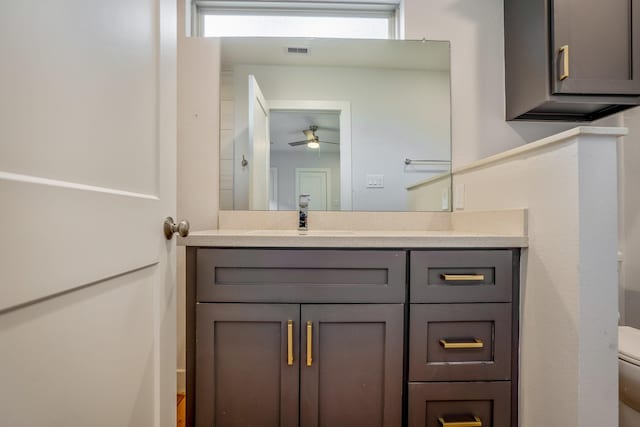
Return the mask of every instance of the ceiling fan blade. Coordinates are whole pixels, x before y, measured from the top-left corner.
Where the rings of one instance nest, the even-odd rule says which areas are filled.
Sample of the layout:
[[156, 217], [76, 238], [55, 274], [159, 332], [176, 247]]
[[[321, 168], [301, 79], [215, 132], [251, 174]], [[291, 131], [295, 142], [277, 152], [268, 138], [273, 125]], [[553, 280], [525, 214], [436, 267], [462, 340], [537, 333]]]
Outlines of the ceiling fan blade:
[[313, 130], [308, 129], [302, 131], [307, 139], [307, 140], [311, 141], [315, 139], [315, 136]]
[[302, 141], [290, 142], [287, 144], [291, 146], [296, 146], [305, 145], [309, 143], [311, 141], [305, 140]]
[[325, 141], [320, 140], [317, 142], [321, 143], [332, 144], [338, 145], [340, 144], [339, 142], [335, 142]]

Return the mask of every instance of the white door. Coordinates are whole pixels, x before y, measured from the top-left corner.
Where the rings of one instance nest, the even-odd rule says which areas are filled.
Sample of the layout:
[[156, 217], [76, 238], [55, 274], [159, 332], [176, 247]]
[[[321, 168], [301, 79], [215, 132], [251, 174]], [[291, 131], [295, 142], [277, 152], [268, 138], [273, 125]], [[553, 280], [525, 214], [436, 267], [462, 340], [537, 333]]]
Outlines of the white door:
[[0, 424], [10, 426], [175, 426], [175, 239], [167, 242], [162, 233], [163, 217], [175, 214], [176, 62], [176, 2], [167, 0], [54, 1], [21, 0], [0, 2], [0, 213], [3, 224], [0, 245]]
[[269, 210], [269, 186], [270, 164], [269, 119], [269, 110], [267, 103], [257, 82], [253, 75], [249, 75], [249, 119], [248, 124], [250, 151], [251, 155], [249, 164], [250, 172], [249, 195], [249, 209], [254, 210]]
[[296, 168], [296, 206], [298, 202], [300, 194], [310, 194], [309, 210], [320, 211], [327, 211], [330, 205], [330, 198], [331, 170], [327, 168]]

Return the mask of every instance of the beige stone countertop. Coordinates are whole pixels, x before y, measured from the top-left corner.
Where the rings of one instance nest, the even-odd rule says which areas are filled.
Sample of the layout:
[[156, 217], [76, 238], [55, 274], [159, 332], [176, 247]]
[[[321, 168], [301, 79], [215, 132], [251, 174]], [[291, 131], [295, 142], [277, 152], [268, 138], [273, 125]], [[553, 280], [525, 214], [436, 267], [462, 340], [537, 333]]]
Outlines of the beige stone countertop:
[[404, 231], [386, 230], [382, 231], [370, 230], [311, 230], [304, 232], [289, 229], [285, 230], [240, 230], [224, 229], [193, 232], [187, 237], [178, 239], [178, 245], [205, 247], [303, 247], [326, 248], [516, 248], [528, 246], [528, 237], [523, 235], [507, 235], [453, 231]]

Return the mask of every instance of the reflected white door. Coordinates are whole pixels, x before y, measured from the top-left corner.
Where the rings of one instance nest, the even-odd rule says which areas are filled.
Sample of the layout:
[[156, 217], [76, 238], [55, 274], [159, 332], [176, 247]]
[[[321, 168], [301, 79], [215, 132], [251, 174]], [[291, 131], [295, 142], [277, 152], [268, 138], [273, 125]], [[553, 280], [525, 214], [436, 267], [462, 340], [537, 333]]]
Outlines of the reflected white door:
[[323, 168], [296, 168], [296, 206], [299, 199], [300, 194], [310, 194], [309, 210], [320, 211], [326, 211], [330, 205], [330, 179], [331, 170]]
[[253, 75], [249, 75], [249, 119], [248, 123], [249, 133], [250, 151], [251, 155], [249, 164], [250, 172], [249, 195], [249, 209], [256, 210], [269, 210], [269, 186], [270, 164], [269, 119], [269, 110], [267, 103], [257, 82]]
[[0, 2], [0, 201], [3, 229], [0, 244], [0, 407], [3, 426], [175, 426], [175, 239], [167, 242], [162, 233], [163, 217], [175, 214], [176, 56], [176, 2], [168, 0], [50, 1], [25, 0]]

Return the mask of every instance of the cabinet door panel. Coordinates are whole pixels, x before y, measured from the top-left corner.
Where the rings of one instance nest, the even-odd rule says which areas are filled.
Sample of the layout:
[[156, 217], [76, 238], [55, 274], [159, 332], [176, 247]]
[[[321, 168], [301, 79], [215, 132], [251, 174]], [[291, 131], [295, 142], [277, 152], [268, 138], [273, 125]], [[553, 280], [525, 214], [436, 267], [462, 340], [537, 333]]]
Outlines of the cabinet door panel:
[[[635, 95], [640, 94], [640, 36], [637, 31], [631, 31], [640, 25], [640, 14], [636, 0], [608, 0], [604, 2], [600, 0], [553, 0], [553, 43], [552, 62], [554, 66], [552, 73], [553, 94], [610, 94]], [[565, 72], [564, 63], [567, 53], [569, 57], [569, 77], [560, 81], [560, 75]], [[569, 47], [569, 52], [559, 50], [565, 45]]]
[[[302, 332], [300, 425], [304, 427], [369, 426], [395, 427], [401, 425], [402, 404], [403, 304], [379, 304], [375, 305], [303, 305], [301, 313]], [[307, 321], [312, 323], [312, 334], [311, 367], [307, 363]]]
[[[298, 425], [299, 341], [299, 304], [197, 304], [196, 309], [196, 426], [237, 427], [245, 426], [284, 427], [293, 427]], [[292, 341], [293, 363], [288, 365], [288, 319], [293, 321]]]

